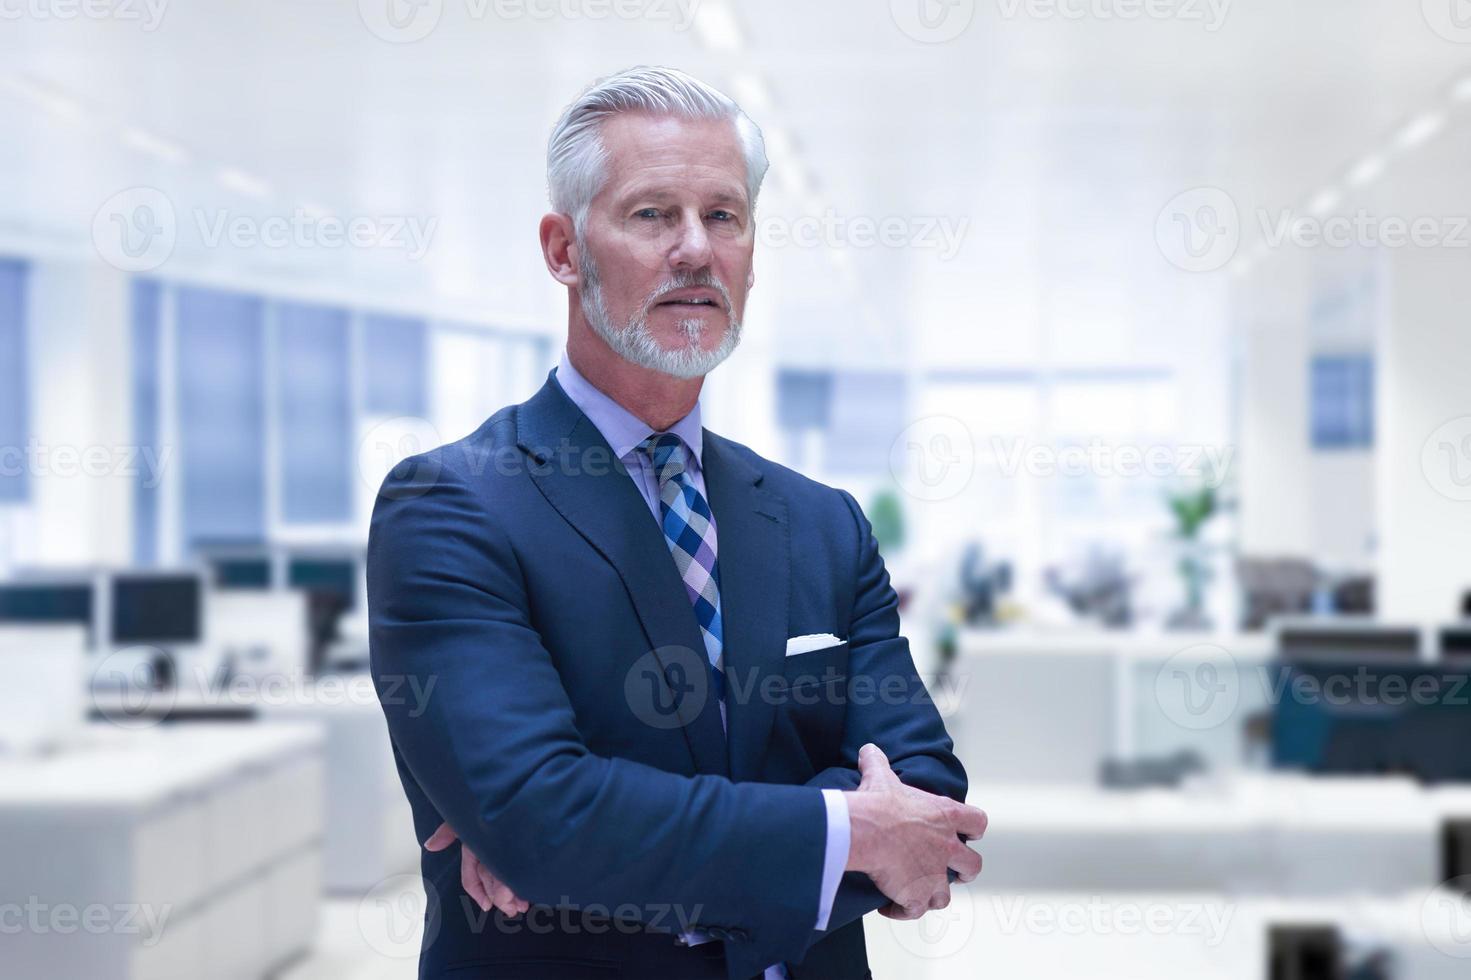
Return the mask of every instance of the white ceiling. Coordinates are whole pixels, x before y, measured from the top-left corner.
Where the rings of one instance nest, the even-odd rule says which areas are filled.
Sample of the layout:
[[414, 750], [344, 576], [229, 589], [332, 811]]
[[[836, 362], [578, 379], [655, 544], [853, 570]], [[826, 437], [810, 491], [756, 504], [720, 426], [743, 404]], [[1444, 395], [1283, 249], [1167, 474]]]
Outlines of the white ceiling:
[[[118, 190], [142, 184], [162, 190], [180, 213], [223, 208], [254, 215], [289, 215], [299, 206], [342, 216], [411, 216], [438, 221], [429, 254], [413, 263], [396, 251], [201, 248], [188, 229], [161, 274], [271, 279], [386, 301], [449, 307], [480, 318], [560, 328], [560, 297], [539, 263], [534, 224], [544, 209], [544, 138], [559, 109], [590, 79], [636, 62], [684, 67], [739, 97], [760, 84], [770, 103], [747, 108], [775, 137], [763, 221], [824, 214], [965, 226], [958, 253], [947, 259], [924, 247], [764, 248], [758, 258], [759, 315], [790, 359], [888, 359], [909, 351], [925, 363], [1020, 363], [1063, 356], [1134, 363], [1171, 360], [1182, 324], [1221, 318], [1224, 273], [1200, 276], [1171, 267], [1154, 242], [1154, 220], [1170, 197], [1200, 184], [1224, 188], [1243, 210], [1300, 206], [1471, 72], [1471, 47], [1437, 35], [1423, 10], [1441, 0], [1235, 0], [1214, 32], [1199, 20], [1106, 18], [1114, 0], [1062, 0], [1069, 10], [1095, 10], [1085, 18], [1006, 16], [1015, 0], [948, 0], [970, 25], [949, 43], [921, 43], [898, 28], [894, 10], [922, 0], [745, 0], [732, 10], [715, 0], [661, 0], [641, 19], [472, 15], [478, 0], [443, 0], [437, 28], [417, 43], [388, 43], [370, 32], [355, 0], [199, 0], [167, 6], [155, 31], [138, 20], [39, 17], [67, 0], [13, 0], [0, 9], [30, 11], [0, 25], [0, 236], [50, 249], [88, 251], [97, 208]], [[244, 172], [248, 194], [221, 184], [222, 167]], [[694, 5], [696, 29], [678, 30], [666, 18]], [[723, 45], [720, 13], [735, 19], [739, 41]], [[859, 326], [874, 343], [833, 347]], [[1157, 0], [1207, 14], [1206, 0]], [[125, 0], [146, 21], [144, 0]]]

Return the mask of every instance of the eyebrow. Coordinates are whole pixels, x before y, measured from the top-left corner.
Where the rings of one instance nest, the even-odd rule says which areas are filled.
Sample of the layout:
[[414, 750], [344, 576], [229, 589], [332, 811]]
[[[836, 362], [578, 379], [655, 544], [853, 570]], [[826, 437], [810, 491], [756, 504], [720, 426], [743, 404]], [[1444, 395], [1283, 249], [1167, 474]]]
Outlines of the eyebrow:
[[[619, 195], [615, 202], [620, 211], [629, 206], [635, 201], [642, 199], [654, 201], [663, 201], [675, 196], [673, 191], [665, 188], [653, 187], [636, 187]], [[724, 207], [733, 205], [741, 209], [749, 208], [743, 190], [735, 190], [731, 188], [722, 188], [711, 195], [711, 205]]]

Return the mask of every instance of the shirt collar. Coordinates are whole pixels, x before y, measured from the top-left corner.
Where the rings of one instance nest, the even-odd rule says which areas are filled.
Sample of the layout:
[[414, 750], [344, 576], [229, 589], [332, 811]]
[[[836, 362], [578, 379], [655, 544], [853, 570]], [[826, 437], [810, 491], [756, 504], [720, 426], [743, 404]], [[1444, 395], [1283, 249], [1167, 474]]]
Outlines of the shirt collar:
[[[556, 372], [556, 378], [563, 390], [601, 433], [619, 459], [625, 459], [646, 438], [655, 432], [653, 428], [595, 386], [575, 369], [564, 348]], [[689, 449], [697, 467], [702, 466], [702, 429], [700, 404], [698, 398], [691, 411], [666, 430], [679, 436]]]

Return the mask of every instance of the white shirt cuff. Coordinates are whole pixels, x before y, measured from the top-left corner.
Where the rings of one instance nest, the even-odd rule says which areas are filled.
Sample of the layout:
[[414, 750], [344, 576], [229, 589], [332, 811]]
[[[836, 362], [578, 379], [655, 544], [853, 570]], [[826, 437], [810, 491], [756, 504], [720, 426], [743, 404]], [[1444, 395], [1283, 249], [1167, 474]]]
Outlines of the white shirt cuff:
[[851, 842], [851, 830], [849, 812], [843, 791], [835, 789], [823, 789], [822, 793], [826, 809], [827, 820], [826, 844], [818, 913], [815, 929], [823, 931], [827, 928], [835, 898], [848, 860]]

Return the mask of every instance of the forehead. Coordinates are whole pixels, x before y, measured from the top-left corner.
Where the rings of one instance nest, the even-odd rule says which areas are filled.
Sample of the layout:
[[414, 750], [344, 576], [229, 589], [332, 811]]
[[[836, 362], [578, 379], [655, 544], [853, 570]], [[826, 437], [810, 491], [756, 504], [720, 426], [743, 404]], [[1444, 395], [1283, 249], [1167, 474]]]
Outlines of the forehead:
[[620, 113], [605, 120], [600, 133], [607, 156], [607, 180], [598, 197], [614, 198], [631, 193], [687, 190], [692, 188], [708, 192], [737, 193], [744, 199], [746, 192], [746, 162], [734, 124], [729, 120], [690, 119], [634, 113]]

